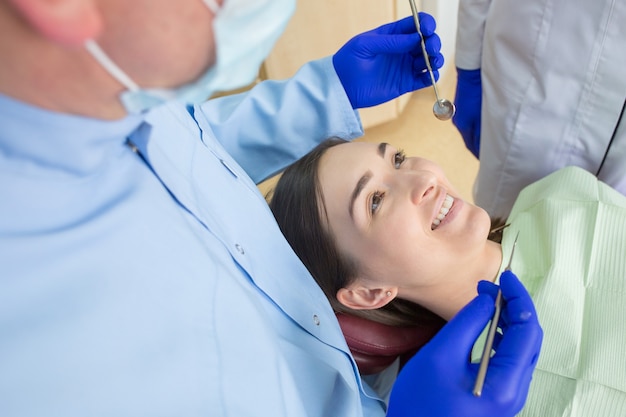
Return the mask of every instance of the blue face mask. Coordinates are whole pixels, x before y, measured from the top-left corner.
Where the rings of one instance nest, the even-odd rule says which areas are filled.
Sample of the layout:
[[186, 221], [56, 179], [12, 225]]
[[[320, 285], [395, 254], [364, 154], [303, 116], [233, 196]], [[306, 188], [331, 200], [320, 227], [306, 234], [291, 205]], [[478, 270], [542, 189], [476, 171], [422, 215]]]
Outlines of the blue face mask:
[[109, 74], [127, 88], [120, 95], [120, 101], [129, 113], [137, 114], [171, 100], [179, 100], [193, 105], [206, 100], [215, 92], [230, 90], [248, 85], [255, 80], [260, 66], [271, 50], [284, 28], [295, 8], [295, 0], [224, 0], [224, 5], [221, 9], [214, 0], [203, 0], [215, 15], [213, 22], [217, 55], [216, 64], [195, 81], [176, 88], [156, 88], [144, 89], [137, 84], [118, 66], [113, 62], [94, 40], [88, 40], [84, 46]]

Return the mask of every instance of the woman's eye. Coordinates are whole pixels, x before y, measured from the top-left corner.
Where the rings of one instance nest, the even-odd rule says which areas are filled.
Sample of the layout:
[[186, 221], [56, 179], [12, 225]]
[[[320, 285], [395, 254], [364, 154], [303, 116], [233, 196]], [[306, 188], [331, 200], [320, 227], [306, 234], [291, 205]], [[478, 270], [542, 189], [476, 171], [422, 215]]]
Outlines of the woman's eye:
[[384, 195], [385, 194], [380, 192], [376, 192], [372, 195], [370, 205], [370, 212], [372, 215], [376, 213], [380, 207], [382, 203]]
[[400, 150], [399, 151], [395, 153], [393, 158], [394, 158], [393, 162], [396, 169], [399, 169], [403, 162], [405, 161], [406, 157], [404, 151]]

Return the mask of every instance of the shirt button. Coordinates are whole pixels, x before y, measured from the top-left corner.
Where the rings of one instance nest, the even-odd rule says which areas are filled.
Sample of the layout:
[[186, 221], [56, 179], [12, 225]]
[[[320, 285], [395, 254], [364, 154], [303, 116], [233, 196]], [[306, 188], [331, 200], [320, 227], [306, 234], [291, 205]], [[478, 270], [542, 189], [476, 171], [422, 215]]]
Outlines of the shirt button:
[[222, 159], [221, 158], [219, 159], [223, 166], [236, 178], [238, 178], [238, 176], [236, 172]]
[[317, 315], [313, 315], [313, 321], [315, 324], [315, 325], [319, 326], [320, 324], [320, 320], [318, 316]]
[[239, 253], [243, 255], [244, 254], [245, 254], [244, 248], [239, 244], [235, 244], [235, 247]]

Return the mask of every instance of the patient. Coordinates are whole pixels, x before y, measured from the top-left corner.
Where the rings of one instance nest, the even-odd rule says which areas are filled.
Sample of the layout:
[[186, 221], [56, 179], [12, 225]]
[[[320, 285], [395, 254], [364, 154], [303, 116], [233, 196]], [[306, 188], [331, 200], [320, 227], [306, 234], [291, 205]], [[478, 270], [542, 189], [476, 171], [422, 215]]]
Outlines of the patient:
[[544, 343], [527, 404], [521, 416], [626, 416], [626, 327], [623, 323], [626, 312], [626, 199], [579, 168], [566, 168], [530, 186], [521, 193], [508, 221], [501, 245], [487, 239], [490, 229], [490, 219], [484, 210], [462, 200], [437, 164], [422, 158], [408, 158], [392, 146], [332, 139], [325, 142], [284, 172], [276, 187], [270, 205], [283, 233], [323, 289], [335, 309], [390, 324], [401, 325], [436, 316], [449, 320], [476, 295], [476, 285], [481, 280], [496, 281], [508, 258], [515, 235], [520, 232], [512, 268], [533, 296], [544, 332]]

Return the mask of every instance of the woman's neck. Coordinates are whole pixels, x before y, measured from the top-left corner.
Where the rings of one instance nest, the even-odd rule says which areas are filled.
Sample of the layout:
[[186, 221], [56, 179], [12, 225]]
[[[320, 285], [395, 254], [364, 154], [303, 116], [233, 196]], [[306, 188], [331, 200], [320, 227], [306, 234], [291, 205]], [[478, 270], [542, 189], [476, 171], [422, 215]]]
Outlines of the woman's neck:
[[500, 244], [491, 241], [487, 241], [482, 256], [479, 257], [462, 271], [458, 271], [458, 275], [442, 282], [440, 285], [434, 286], [425, 291], [422, 288], [418, 297], [410, 297], [409, 293], [406, 298], [410, 299], [437, 314], [446, 320], [450, 320], [455, 315], [466, 305], [477, 296], [477, 285], [479, 281], [485, 280], [494, 282], [497, 278], [502, 261], [502, 253]]

